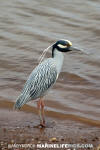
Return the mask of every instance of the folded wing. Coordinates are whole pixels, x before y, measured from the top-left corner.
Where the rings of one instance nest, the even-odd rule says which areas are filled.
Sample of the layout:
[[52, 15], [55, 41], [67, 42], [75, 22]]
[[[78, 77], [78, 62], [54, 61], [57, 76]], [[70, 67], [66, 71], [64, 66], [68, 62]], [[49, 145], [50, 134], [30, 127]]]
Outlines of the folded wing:
[[47, 59], [47, 60], [43, 62], [35, 68], [31, 74], [30, 75], [26, 83], [25, 84], [21, 94], [18, 98], [15, 105], [15, 108], [19, 108], [21, 107], [30, 100], [33, 99], [35, 100], [36, 99], [45, 95], [49, 88], [52, 87], [55, 82], [57, 78], [57, 74], [56, 67], [51, 63], [50, 59]]

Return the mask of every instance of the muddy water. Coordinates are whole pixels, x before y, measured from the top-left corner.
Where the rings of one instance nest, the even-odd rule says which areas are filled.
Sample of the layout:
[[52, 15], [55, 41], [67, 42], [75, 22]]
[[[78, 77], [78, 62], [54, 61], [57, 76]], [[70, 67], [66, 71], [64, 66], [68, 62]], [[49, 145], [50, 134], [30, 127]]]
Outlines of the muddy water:
[[[46, 103], [47, 107], [46, 109], [53, 118], [53, 115], [59, 113], [54, 117], [58, 117], [60, 116], [65, 119], [65, 115], [66, 116], [70, 115], [69, 118], [78, 118], [75, 120], [85, 120], [82, 122], [89, 122], [91, 123], [95, 121], [100, 125], [100, 49], [100, 7], [99, 9], [100, 3], [98, 0], [93, 1], [89, 0], [66, 1], [66, 0], [59, 1], [54, 0], [49, 1], [43, 0], [44, 1], [29, 0], [31, 1], [23, 0], [6, 0], [0, 2], [0, 100], [1, 104], [3, 98], [3, 105], [1, 105], [0, 109], [6, 107], [6, 101], [10, 102], [14, 102], [19, 94], [26, 80], [30, 73], [34, 68], [37, 65], [38, 59], [44, 49], [54, 42], [59, 39], [66, 39], [71, 40], [74, 46], [84, 50], [88, 54], [82, 53], [73, 53], [65, 54], [65, 58], [63, 68], [58, 80], [56, 84], [46, 97]], [[36, 105], [30, 101], [29, 105], [32, 105], [34, 110]]]

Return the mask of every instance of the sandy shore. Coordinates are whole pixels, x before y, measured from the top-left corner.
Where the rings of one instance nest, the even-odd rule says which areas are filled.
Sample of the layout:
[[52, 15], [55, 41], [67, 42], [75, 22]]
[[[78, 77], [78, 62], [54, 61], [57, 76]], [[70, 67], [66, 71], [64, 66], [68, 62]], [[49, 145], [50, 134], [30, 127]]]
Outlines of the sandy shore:
[[[29, 113], [29, 106], [25, 105], [25, 107], [23, 107], [23, 111], [16, 112], [11, 109], [13, 105], [13, 103], [6, 102], [7, 105], [4, 105], [4, 104], [2, 101], [0, 105], [1, 106], [0, 111], [0, 149], [4, 150], [5, 149], [12, 149], [10, 150], [17, 149], [15, 150], [25, 149], [17, 146], [17, 148], [11, 148], [9, 144], [31, 144], [35, 144], [35, 147], [27, 147], [26, 149], [40, 149], [38, 148], [37, 148], [37, 144], [41, 144], [45, 143], [52, 144], [58, 144], [58, 145], [62, 143], [65, 144], [92, 144], [93, 146], [94, 147], [89, 149], [94, 149], [96, 150], [100, 143], [100, 128], [99, 124], [95, 124], [90, 125], [85, 123], [80, 122], [76, 120], [64, 119], [52, 117], [48, 116], [48, 114], [46, 114], [46, 119], [47, 123], [46, 124], [46, 128], [39, 128], [35, 126], [38, 125], [39, 121], [38, 117], [35, 112], [37, 110], [34, 110], [34, 113], [30, 111]], [[79, 148], [84, 150], [90, 148]], [[42, 149], [51, 149], [49, 148], [39, 148]], [[65, 149], [69, 149], [67, 148], [62, 148]], [[27, 111], [25, 111], [26, 109], [27, 107]], [[57, 149], [59, 148], [55, 148], [53, 149]]]

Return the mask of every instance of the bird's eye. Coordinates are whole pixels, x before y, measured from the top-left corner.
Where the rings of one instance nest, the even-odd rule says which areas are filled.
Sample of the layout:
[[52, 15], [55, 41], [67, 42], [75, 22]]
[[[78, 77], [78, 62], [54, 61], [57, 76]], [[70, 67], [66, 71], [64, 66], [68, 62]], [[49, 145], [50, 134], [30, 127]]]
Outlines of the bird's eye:
[[57, 46], [60, 48], [67, 48], [67, 45], [63, 45], [59, 44]]

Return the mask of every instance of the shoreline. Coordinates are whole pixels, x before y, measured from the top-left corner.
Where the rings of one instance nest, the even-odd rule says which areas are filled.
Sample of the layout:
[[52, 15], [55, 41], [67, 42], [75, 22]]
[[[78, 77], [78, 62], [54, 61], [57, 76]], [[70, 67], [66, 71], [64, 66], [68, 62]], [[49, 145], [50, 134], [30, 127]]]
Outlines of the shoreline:
[[[66, 114], [59, 112], [61, 113], [57, 112], [55, 112], [48, 110], [50, 111], [46, 110], [45, 111], [46, 116], [51, 117], [55, 119], [55, 118], [59, 118], [61, 120], [67, 120], [65, 119], [74, 121], [89, 125], [97, 127], [100, 127], [100, 121], [98, 120], [89, 119], [85, 117], [73, 115], [71, 114]], [[10, 101], [4, 100], [0, 100], [0, 108], [3, 109], [7, 109], [13, 111], [14, 111], [13, 108], [14, 104], [15, 103]], [[25, 104], [19, 111], [25, 112], [28, 113], [32, 113], [37, 114], [37, 108], [34, 107], [27, 104]]]
[[[96, 150], [100, 143], [100, 126], [97, 126], [97, 124], [92, 125], [85, 123], [77, 121], [77, 119], [73, 119], [73, 120], [67, 117], [62, 119], [58, 117], [52, 117], [52, 114], [50, 110], [50, 112], [46, 112], [46, 121], [47, 123], [46, 128], [36, 128], [36, 125], [38, 125], [39, 121], [36, 109], [33, 109], [33, 107], [26, 105], [23, 107], [22, 111], [17, 111], [19, 112], [13, 111], [11, 109], [13, 105], [13, 102], [3, 101], [0, 101], [0, 127], [0, 147], [1, 149], [5, 148], [8, 150], [8, 144], [35, 144], [35, 145], [39, 143], [41, 144], [45, 143], [52, 144], [62, 144], [60, 143], [67, 144], [92, 144], [93, 146], [93, 150]], [[24, 150], [20, 148], [16, 150]], [[85, 150], [83, 147], [82, 150]], [[51, 139], [55, 139], [54, 141]], [[51, 116], [49, 115], [50, 113], [51, 115]], [[13, 149], [14, 148], [10, 149], [13, 150]], [[35, 149], [37, 148], [32, 148]]]

